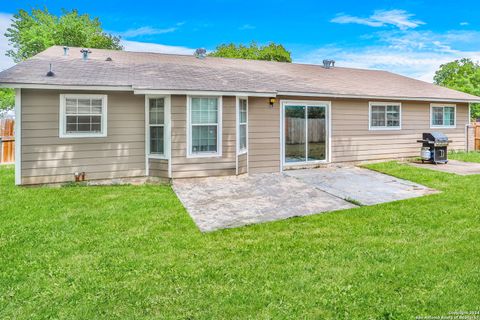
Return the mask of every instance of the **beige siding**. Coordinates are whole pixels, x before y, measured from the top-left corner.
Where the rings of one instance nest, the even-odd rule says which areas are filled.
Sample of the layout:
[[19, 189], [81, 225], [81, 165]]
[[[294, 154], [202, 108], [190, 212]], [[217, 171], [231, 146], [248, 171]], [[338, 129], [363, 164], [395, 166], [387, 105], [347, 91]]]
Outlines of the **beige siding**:
[[236, 167], [236, 138], [235, 115], [235, 97], [223, 97], [222, 124], [222, 157], [216, 157], [192, 158], [187, 158], [187, 117], [186, 112], [187, 96], [173, 95], [171, 98], [171, 116], [172, 138], [172, 174], [173, 178], [180, 178], [199, 177], [229, 175], [235, 175]]
[[[64, 93], [79, 93], [70, 91], [23, 89], [22, 97], [22, 184], [31, 184], [73, 181], [73, 172], [86, 172], [87, 179], [102, 179], [145, 176], [145, 157], [144, 96], [125, 92], [114, 92], [102, 93], [108, 95], [108, 138], [59, 138], [59, 94]], [[179, 178], [234, 175], [238, 167], [238, 174], [251, 173], [276, 172], [280, 171], [280, 100], [316, 100], [311, 98], [293, 97], [279, 97], [273, 108], [269, 106], [268, 98], [249, 97], [248, 154], [240, 155], [236, 160], [236, 148], [235, 97], [223, 97], [222, 157], [187, 158], [187, 136], [186, 95], [173, 95], [171, 99], [172, 155], [171, 163], [172, 177]], [[368, 100], [323, 99], [319, 100], [332, 101], [331, 156], [333, 162], [376, 160], [418, 156], [420, 144], [416, 142], [423, 132], [438, 130], [445, 133], [453, 141], [449, 149], [462, 150], [466, 148], [466, 131], [468, 104], [457, 104], [457, 126], [453, 129], [430, 129], [430, 104], [422, 102], [402, 102], [402, 130], [368, 131]], [[168, 160], [150, 159], [150, 177], [168, 177]]]
[[149, 176], [154, 177], [165, 178], [169, 178], [168, 169], [168, 160], [164, 159], [149, 159]]
[[87, 93], [70, 91], [22, 89], [22, 184], [48, 183], [72, 181], [74, 172], [86, 172], [86, 179], [104, 179], [141, 176], [145, 176], [144, 105], [144, 96], [136, 96], [131, 93], [123, 92], [93, 93], [95, 94], [108, 94], [108, 121], [107, 130], [108, 136], [103, 138], [59, 138], [59, 95], [63, 93]]
[[278, 100], [272, 109], [270, 106], [268, 98], [263, 98], [249, 97], [249, 108], [248, 112], [249, 118], [248, 128], [249, 132], [248, 138], [249, 156], [249, 173], [257, 173], [278, 172], [280, 169], [280, 114]]
[[470, 124], [468, 127], [467, 132], [467, 142], [466, 151], [475, 151], [475, 126]]
[[422, 132], [439, 131], [444, 133], [453, 141], [449, 147], [452, 150], [464, 150], [466, 146], [465, 126], [467, 123], [468, 105], [462, 104], [457, 104], [457, 124], [455, 129], [430, 128], [430, 103], [402, 101], [402, 130], [381, 130], [369, 131], [368, 121], [369, 117], [368, 101], [362, 100], [332, 100], [332, 162], [376, 160], [417, 156], [421, 145], [415, 141], [421, 138]]
[[331, 121], [332, 127], [331, 148], [332, 152], [331, 157], [332, 162], [365, 161], [411, 157], [419, 155], [420, 144], [415, 141], [421, 138], [422, 132], [437, 131], [445, 133], [452, 141], [449, 147], [452, 150], [466, 150], [466, 131], [465, 127], [468, 121], [468, 104], [457, 104], [456, 128], [448, 129], [439, 128], [435, 129], [430, 129], [430, 103], [409, 101], [395, 101], [402, 102], [402, 130], [369, 131], [369, 100], [346, 99], [333, 99], [325, 98], [317, 99], [309, 97], [279, 97], [273, 109], [268, 107], [268, 100], [264, 98], [249, 98], [249, 173], [278, 171], [280, 155], [280, 113], [279, 100], [312, 100], [331, 101]]
[[248, 155], [249, 154], [245, 153], [238, 156], [238, 174], [244, 174], [248, 172], [248, 162], [247, 164], [248, 159]]

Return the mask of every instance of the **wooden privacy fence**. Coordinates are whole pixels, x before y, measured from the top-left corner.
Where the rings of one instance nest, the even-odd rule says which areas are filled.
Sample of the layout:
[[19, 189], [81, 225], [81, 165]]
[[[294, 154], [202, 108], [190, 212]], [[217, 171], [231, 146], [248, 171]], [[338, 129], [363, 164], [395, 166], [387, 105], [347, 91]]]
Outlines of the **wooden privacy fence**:
[[[305, 123], [305, 119], [301, 118], [286, 118], [285, 127], [285, 142], [288, 144], [305, 143], [305, 129], [306, 131]], [[308, 142], [325, 142], [326, 135], [325, 134], [325, 119], [308, 119]]]
[[[475, 151], [479, 151], [480, 149], [480, 123], [474, 122], [470, 127], [470, 128], [473, 127], [473, 142], [475, 150]], [[471, 136], [471, 132], [468, 138], [469, 140]]]
[[15, 160], [14, 156], [15, 154], [15, 149], [14, 126], [14, 119], [0, 119], [0, 163], [13, 163]]

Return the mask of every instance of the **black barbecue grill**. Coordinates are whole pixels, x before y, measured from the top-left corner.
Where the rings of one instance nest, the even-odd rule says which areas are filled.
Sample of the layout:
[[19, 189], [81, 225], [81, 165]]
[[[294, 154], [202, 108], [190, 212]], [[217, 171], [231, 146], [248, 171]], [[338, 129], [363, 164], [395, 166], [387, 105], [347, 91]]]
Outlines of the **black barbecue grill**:
[[449, 140], [447, 136], [442, 133], [438, 132], [432, 132], [430, 133], [423, 133], [422, 140], [418, 140], [416, 141], [422, 143], [422, 147], [421, 154], [422, 163], [426, 161], [431, 162], [435, 164], [442, 163], [447, 163], [448, 161], [447, 151], [448, 151], [447, 147], [451, 141]]

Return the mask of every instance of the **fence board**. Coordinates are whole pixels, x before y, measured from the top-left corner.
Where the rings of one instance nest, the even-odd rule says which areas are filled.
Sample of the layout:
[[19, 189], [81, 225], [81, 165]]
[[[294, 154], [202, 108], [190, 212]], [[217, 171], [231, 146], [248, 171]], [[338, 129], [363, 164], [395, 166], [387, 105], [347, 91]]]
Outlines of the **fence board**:
[[14, 120], [10, 119], [1, 119], [0, 122], [0, 163], [13, 163], [15, 160], [14, 156], [15, 154], [15, 149], [14, 126]]
[[475, 150], [478, 151], [480, 150], [480, 125], [479, 123], [475, 123], [474, 126], [475, 148]]
[[[285, 142], [288, 144], [305, 143], [305, 120], [301, 118], [286, 118], [285, 127], [286, 136], [285, 137]], [[325, 119], [308, 119], [308, 138], [309, 142], [325, 142], [326, 135], [325, 134]]]

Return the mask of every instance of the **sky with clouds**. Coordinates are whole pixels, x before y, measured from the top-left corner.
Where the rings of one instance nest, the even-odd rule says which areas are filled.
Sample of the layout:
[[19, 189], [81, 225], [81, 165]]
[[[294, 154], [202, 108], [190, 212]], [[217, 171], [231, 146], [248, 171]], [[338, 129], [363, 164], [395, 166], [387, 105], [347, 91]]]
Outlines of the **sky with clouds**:
[[228, 42], [247, 43], [254, 41], [263, 44], [272, 41], [283, 44], [291, 53], [295, 63], [321, 63], [324, 58], [335, 59], [338, 66], [363, 68], [383, 69], [431, 82], [434, 74], [440, 64], [464, 57], [480, 60], [480, 23], [478, 17], [480, 5], [477, 1], [456, 1], [454, 5], [445, 1], [374, 1], [364, 2], [347, 0], [339, 1], [279, 1], [242, 0], [164, 1], [137, 0], [133, 3], [107, 0], [93, 2], [73, 0], [68, 1], [42, 0], [18, 0], [0, 2], [0, 71], [14, 64], [5, 54], [9, 47], [3, 34], [10, 24], [12, 16], [18, 9], [40, 8], [47, 7], [53, 14], [60, 14], [63, 9], [77, 9], [82, 13], [87, 13], [100, 18], [105, 30], [121, 37], [125, 50], [189, 54], [196, 48], [202, 47], [213, 50], [217, 44]]

